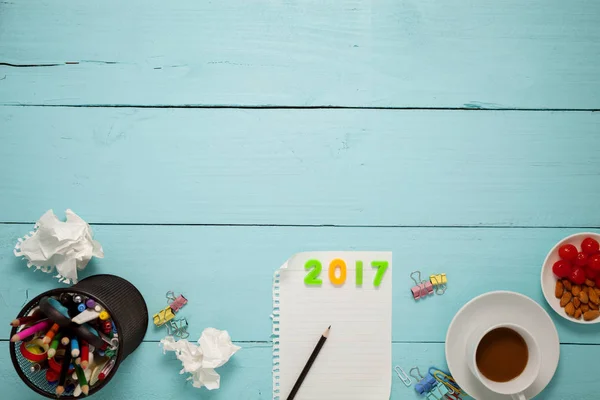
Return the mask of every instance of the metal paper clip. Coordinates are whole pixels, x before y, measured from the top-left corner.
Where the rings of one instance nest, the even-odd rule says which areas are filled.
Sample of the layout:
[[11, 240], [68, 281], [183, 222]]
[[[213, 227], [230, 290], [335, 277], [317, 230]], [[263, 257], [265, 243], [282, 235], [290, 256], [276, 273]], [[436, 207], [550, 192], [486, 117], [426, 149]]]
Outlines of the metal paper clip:
[[[409, 370], [409, 372], [410, 376], [414, 378], [417, 381], [424, 379], [418, 367], [414, 367]], [[416, 369], [416, 376], [415, 376], [413, 371], [415, 371]]]
[[441, 274], [439, 275], [431, 275], [430, 280], [430, 282], [434, 285], [435, 289], [435, 294], [439, 295], [443, 295], [445, 292], [447, 287], [447, 283], [442, 283], [442, 279]]
[[406, 373], [400, 366], [396, 366], [394, 369], [399, 378], [401, 379], [405, 386], [410, 387], [412, 383], [412, 382], [410, 378]]
[[189, 337], [188, 327], [188, 323], [186, 318], [182, 318], [180, 319], [172, 320], [168, 322], [166, 326], [168, 335], [172, 336], [176, 336], [182, 339], [185, 339]]
[[186, 303], [187, 305], [187, 300], [183, 295], [175, 296], [174, 292], [169, 290], [166, 294], [167, 302], [171, 308], [175, 313], [179, 311]]
[[447, 373], [434, 367], [430, 367], [428, 372], [433, 375], [435, 379], [446, 387], [447, 387], [449, 391], [448, 395], [456, 393], [458, 396], [462, 393], [462, 389], [460, 387], [449, 373]]

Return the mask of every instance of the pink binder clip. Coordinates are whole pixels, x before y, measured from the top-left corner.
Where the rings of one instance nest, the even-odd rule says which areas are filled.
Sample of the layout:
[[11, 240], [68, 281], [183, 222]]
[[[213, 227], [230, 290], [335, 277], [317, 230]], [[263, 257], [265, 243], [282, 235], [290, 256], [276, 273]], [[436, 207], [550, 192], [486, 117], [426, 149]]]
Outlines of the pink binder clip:
[[169, 291], [166, 296], [168, 300], [169, 304], [169, 305], [174, 313], [178, 312], [187, 302], [187, 299], [182, 295], [177, 296], [179, 297], [175, 297], [175, 295], [173, 291]]
[[[411, 279], [417, 284], [411, 288], [411, 291], [414, 299], [417, 300], [427, 296], [433, 294], [433, 286], [430, 281], [425, 281], [421, 280], [421, 275], [420, 271], [415, 271], [410, 274]], [[418, 278], [415, 278], [414, 274], [418, 276]]]

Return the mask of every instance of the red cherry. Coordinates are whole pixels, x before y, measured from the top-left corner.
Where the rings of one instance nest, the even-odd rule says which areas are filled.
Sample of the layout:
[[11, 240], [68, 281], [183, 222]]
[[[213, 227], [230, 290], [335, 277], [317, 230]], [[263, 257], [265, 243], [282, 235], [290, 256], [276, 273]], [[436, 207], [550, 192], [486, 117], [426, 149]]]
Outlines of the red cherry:
[[589, 268], [594, 270], [600, 272], [600, 254], [594, 254], [589, 258], [588, 265]]
[[595, 281], [596, 287], [600, 287], [600, 276], [598, 277], [597, 277]]
[[588, 237], [582, 241], [581, 246], [583, 252], [587, 254], [592, 254], [596, 253], [600, 250], [600, 246], [599, 242], [592, 238]]
[[581, 267], [575, 266], [572, 270], [572, 271], [569, 277], [569, 280], [573, 283], [581, 285], [585, 282], [586, 278], [584, 269]]
[[559, 256], [564, 260], [570, 260], [568, 261], [574, 260], [577, 256], [578, 251], [577, 249], [574, 245], [570, 244], [566, 244], [559, 247]]
[[582, 267], [586, 266], [588, 263], [588, 255], [582, 252], [579, 252], [574, 262], [575, 264], [576, 265]]
[[552, 268], [553, 273], [559, 278], [563, 278], [568, 277], [571, 273], [571, 266], [568, 262], [563, 260], [558, 260], [560, 261], [555, 262]]
[[591, 268], [584, 268], [586, 277], [587, 278], [591, 280], [595, 280], [599, 275], [599, 271], [597, 271]]

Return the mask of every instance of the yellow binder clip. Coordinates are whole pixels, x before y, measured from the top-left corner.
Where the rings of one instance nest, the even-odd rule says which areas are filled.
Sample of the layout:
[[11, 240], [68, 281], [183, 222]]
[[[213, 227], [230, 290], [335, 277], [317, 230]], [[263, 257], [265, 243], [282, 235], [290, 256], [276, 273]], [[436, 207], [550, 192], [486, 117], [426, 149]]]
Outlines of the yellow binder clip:
[[163, 325], [167, 322], [175, 318], [175, 315], [169, 305], [162, 310], [158, 313], [153, 316], [153, 321], [155, 325], [159, 327]]
[[447, 278], [445, 273], [443, 273], [441, 274], [431, 275], [430, 277], [430, 281], [434, 286], [438, 285], [447, 284]]

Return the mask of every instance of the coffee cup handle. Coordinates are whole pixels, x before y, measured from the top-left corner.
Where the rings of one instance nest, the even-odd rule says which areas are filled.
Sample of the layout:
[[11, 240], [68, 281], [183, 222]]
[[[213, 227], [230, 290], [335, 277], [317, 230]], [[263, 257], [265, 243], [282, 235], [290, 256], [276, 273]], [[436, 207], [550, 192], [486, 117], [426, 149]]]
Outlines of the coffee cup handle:
[[519, 393], [514, 394], [511, 396], [513, 400], [528, 400], [522, 392]]

